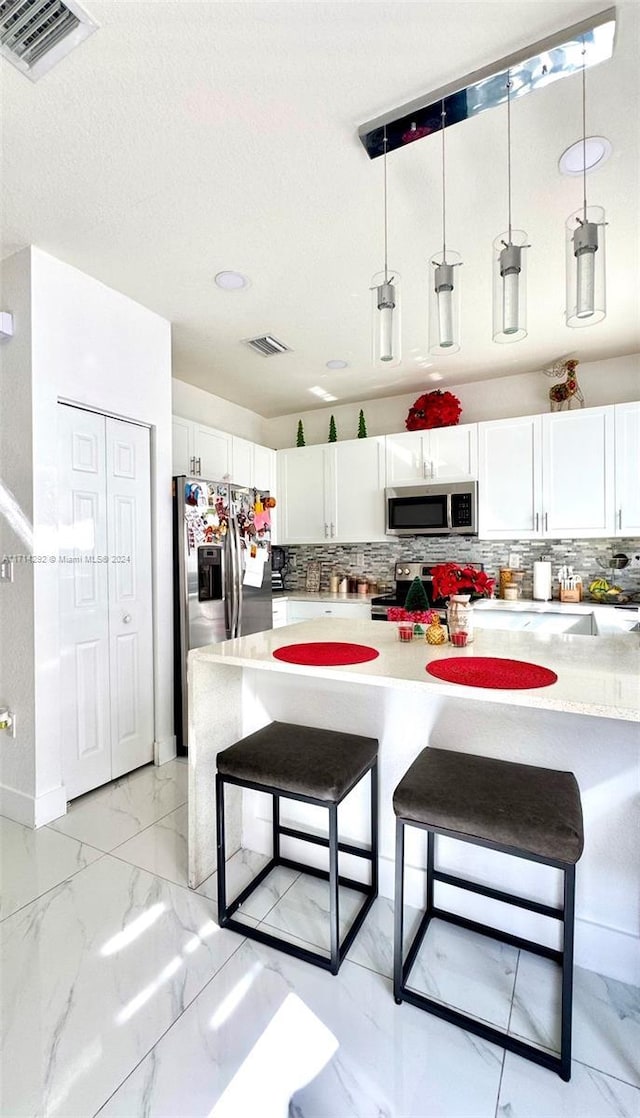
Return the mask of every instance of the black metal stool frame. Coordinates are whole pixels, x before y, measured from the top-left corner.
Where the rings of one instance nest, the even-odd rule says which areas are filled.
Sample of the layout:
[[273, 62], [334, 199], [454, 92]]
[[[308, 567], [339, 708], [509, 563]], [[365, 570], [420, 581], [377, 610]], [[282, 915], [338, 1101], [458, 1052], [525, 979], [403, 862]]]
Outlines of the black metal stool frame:
[[[221, 928], [229, 928], [257, 941], [276, 948], [297, 958], [329, 970], [335, 976], [378, 894], [378, 769], [376, 760], [348, 788], [339, 801], [332, 802], [221, 774], [216, 774], [217, 836], [217, 878], [218, 922]], [[276, 866], [284, 866], [329, 881], [330, 903], [330, 956], [306, 949], [234, 919], [233, 914]], [[271, 859], [231, 903], [227, 904], [226, 891], [225, 790], [228, 784], [272, 795], [273, 805], [272, 838], [273, 851]], [[366, 849], [339, 841], [337, 811], [340, 804], [369, 772], [370, 776], [371, 808], [371, 847]], [[329, 814], [328, 838], [283, 825], [280, 821], [280, 798], [296, 800], [325, 808]], [[280, 850], [281, 835], [329, 848], [329, 872], [282, 856]], [[349, 887], [365, 894], [365, 899], [341, 943], [339, 932], [339, 885]], [[370, 885], [339, 875], [339, 852], [367, 859], [371, 864]]]
[[[442, 828], [430, 827], [414, 820], [396, 817], [395, 889], [394, 910], [394, 998], [398, 1005], [405, 1001], [555, 1072], [567, 1083], [571, 1076], [571, 1051], [575, 895], [575, 865], [536, 855], [511, 846], [503, 845]], [[408, 988], [407, 983], [422, 942], [432, 919], [438, 919], [553, 960], [560, 964], [562, 972], [561, 1050], [559, 1058]], [[559, 869], [563, 872], [563, 908], [550, 906], [439, 871], [435, 867], [435, 835], [440, 835]], [[434, 884], [435, 880], [557, 920], [563, 924], [563, 948], [557, 950], [434, 906]], [[427, 898], [426, 909], [405, 960], [403, 948], [404, 906], [404, 830], [406, 825], [427, 831]]]

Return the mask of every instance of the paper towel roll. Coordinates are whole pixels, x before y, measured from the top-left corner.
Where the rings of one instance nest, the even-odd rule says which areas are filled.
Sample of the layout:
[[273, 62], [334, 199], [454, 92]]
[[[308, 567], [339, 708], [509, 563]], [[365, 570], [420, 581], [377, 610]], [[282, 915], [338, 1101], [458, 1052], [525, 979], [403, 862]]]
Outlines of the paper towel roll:
[[551, 561], [540, 560], [533, 563], [533, 599], [545, 601], [552, 599], [552, 582]]

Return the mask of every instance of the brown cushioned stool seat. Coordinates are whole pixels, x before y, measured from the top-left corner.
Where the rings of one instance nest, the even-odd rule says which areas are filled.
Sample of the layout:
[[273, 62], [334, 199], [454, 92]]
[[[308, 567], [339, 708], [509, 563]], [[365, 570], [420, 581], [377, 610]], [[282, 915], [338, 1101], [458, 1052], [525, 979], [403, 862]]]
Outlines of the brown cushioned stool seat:
[[395, 814], [426, 826], [464, 833], [471, 839], [483, 839], [505, 846], [513, 846], [546, 859], [569, 863], [577, 862], [583, 851], [583, 829], [581, 803], [577, 782], [573, 773], [546, 769], [528, 765], [433, 748], [424, 749], [404, 776], [394, 793], [393, 803]]
[[[582, 853], [584, 841], [581, 803], [577, 781], [571, 773], [429, 747], [421, 752], [397, 786], [393, 798], [396, 826], [394, 961], [394, 998], [399, 1005], [404, 1000], [558, 1073], [565, 1081], [570, 1079], [575, 885], [575, 865]], [[411, 971], [432, 918], [439, 919], [556, 961], [562, 969], [561, 1049], [559, 1057], [419, 993], [409, 985]], [[563, 904], [559, 907], [516, 895], [497, 887], [440, 870], [436, 865], [436, 839], [439, 835], [559, 869], [563, 876]], [[437, 903], [435, 887], [438, 883], [523, 909], [560, 922], [563, 927], [562, 949], [558, 950], [450, 911]], [[415, 937], [404, 958], [404, 855], [405, 825], [427, 830], [426, 908]]]
[[[377, 739], [282, 722], [274, 722], [218, 753], [216, 779], [218, 924], [337, 973], [377, 894], [378, 886], [378, 818]], [[330, 954], [304, 948], [234, 919], [234, 914], [278, 864], [327, 880], [329, 885]], [[227, 785], [255, 789], [272, 796], [272, 858], [232, 902], [226, 901], [225, 790]], [[365, 847], [339, 841], [337, 808], [348, 794], [369, 773], [371, 813], [371, 844]], [[280, 798], [298, 800], [328, 809], [328, 838], [280, 822]], [[328, 849], [329, 870], [324, 870], [282, 855], [281, 845], [282, 838], [300, 840]], [[339, 932], [339, 886], [355, 889], [364, 895], [364, 900], [349, 929], [340, 941]], [[365, 859], [370, 863], [369, 884], [339, 874], [339, 852]]]
[[277, 786], [282, 793], [295, 793], [328, 802], [340, 802], [348, 791], [369, 769], [375, 760], [378, 752], [378, 740], [373, 738], [280, 722], [274, 722], [225, 749], [217, 758], [218, 772], [252, 783]]

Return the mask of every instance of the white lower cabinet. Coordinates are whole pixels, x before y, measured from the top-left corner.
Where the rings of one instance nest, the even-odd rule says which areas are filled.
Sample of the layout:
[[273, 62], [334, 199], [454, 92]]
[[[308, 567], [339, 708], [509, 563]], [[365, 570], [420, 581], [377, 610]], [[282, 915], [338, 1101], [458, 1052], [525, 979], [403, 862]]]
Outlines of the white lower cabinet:
[[289, 622], [301, 621], [326, 617], [350, 619], [371, 619], [371, 608], [369, 602], [352, 602], [300, 601], [290, 598], [287, 604]]
[[366, 438], [278, 451], [278, 479], [280, 543], [366, 542], [386, 539], [384, 528], [384, 437]]
[[272, 604], [272, 623], [274, 629], [288, 625], [288, 602], [285, 600], [281, 600], [274, 597]]
[[602, 407], [479, 423], [479, 537], [485, 539], [572, 538], [608, 537], [614, 534], [614, 406]]

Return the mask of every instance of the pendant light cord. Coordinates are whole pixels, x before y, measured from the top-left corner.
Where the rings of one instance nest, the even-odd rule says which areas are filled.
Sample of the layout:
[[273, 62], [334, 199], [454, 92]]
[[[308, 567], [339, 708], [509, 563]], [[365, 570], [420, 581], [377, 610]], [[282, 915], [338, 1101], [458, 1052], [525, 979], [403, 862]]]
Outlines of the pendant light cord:
[[511, 246], [512, 238], [512, 194], [511, 171], [511, 84], [510, 71], [508, 71], [507, 78], [507, 143], [508, 165], [508, 242]]
[[586, 161], [586, 50], [585, 41], [583, 35], [583, 48], [582, 53], [583, 57], [582, 76], [582, 112], [583, 134], [583, 196], [584, 222], [587, 223], [587, 210]]
[[388, 222], [387, 199], [387, 132], [385, 125], [383, 138], [384, 150], [383, 162], [384, 178], [384, 279], [385, 285], [388, 281]]
[[445, 134], [446, 120], [445, 103], [443, 98], [441, 112], [441, 135], [442, 157], [442, 230], [443, 252], [443, 264], [446, 263], [446, 181], [445, 168]]

